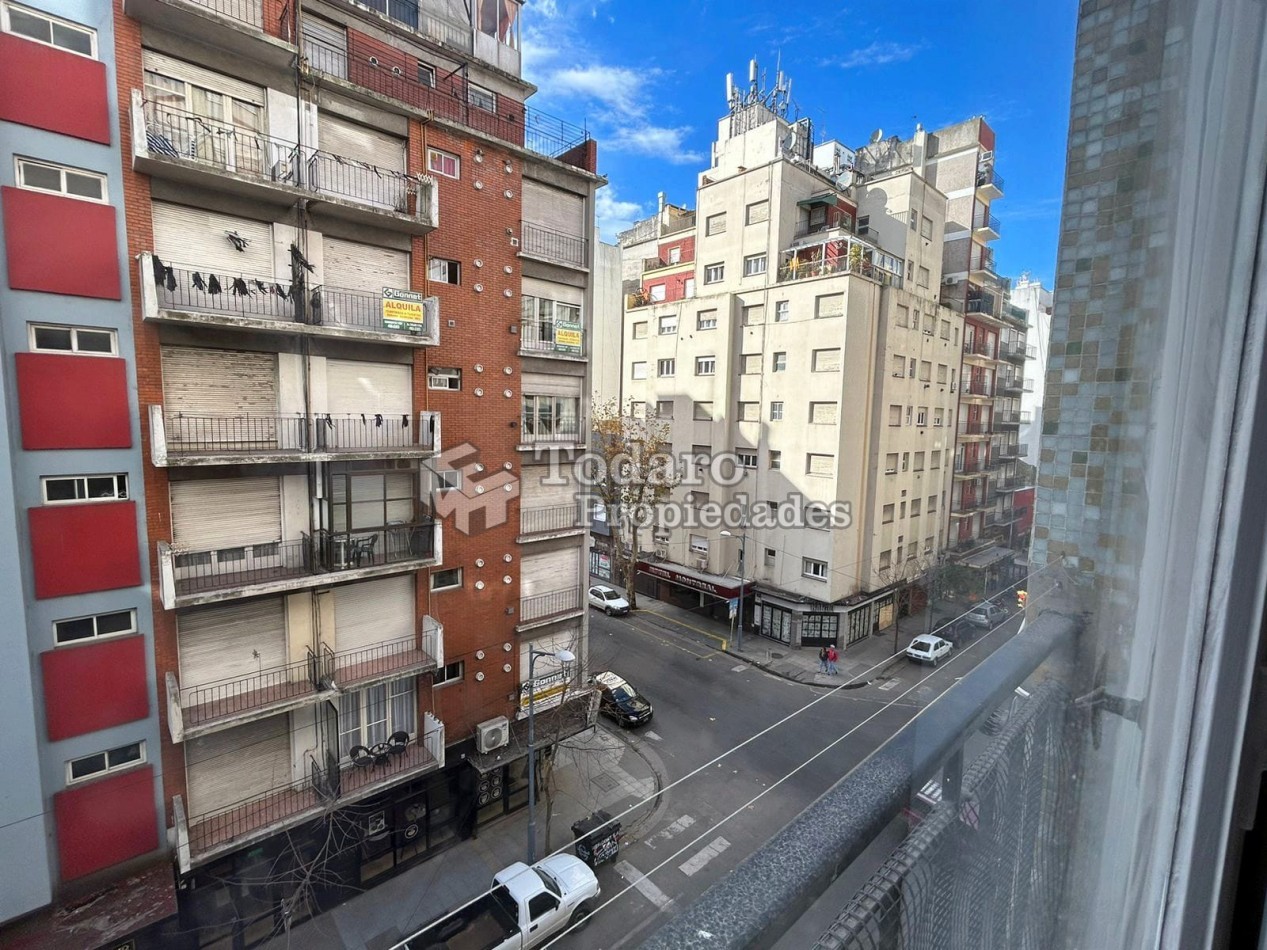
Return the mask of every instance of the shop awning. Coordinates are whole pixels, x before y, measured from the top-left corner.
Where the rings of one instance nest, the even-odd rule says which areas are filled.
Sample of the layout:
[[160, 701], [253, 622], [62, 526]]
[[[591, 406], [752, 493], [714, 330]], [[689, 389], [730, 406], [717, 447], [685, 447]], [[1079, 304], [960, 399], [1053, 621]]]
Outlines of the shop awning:
[[837, 200], [837, 195], [832, 192], [826, 192], [798, 201], [797, 203], [799, 207], [809, 207], [823, 204], [834, 205]]
[[719, 598], [734, 599], [739, 597], [740, 579], [729, 575], [716, 575], [672, 563], [654, 563], [638, 561], [636, 571], [673, 584], [712, 595]]

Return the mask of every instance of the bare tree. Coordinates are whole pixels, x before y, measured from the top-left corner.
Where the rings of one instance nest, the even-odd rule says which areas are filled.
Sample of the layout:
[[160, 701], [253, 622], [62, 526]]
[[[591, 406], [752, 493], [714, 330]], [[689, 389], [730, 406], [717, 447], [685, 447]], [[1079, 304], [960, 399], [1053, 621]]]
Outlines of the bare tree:
[[596, 472], [595, 491], [605, 508], [616, 545], [616, 553], [631, 609], [636, 609], [635, 571], [639, 550], [639, 529], [646, 526], [648, 513], [667, 500], [672, 489], [680, 483], [682, 477], [674, 471], [672, 460], [666, 448], [670, 443], [670, 427], [666, 422], [653, 417], [638, 417], [633, 414], [632, 401], [624, 408], [614, 399], [592, 407], [593, 450], [602, 461], [602, 471]]
[[895, 610], [894, 615], [894, 653], [898, 650], [900, 619], [904, 608], [909, 614], [912, 610], [917, 594], [924, 591], [924, 585], [930, 565], [926, 558], [910, 558], [889, 567], [877, 569], [877, 575], [884, 585], [894, 587]]

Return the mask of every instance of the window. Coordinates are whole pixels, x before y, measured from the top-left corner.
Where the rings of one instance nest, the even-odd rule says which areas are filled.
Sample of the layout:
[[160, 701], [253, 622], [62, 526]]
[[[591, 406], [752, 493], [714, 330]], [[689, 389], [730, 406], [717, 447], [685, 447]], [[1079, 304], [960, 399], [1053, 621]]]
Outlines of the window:
[[921, 500], [917, 498], [910, 501], [910, 514], [912, 518], [918, 517], [921, 512]]
[[743, 276], [747, 277], [765, 274], [767, 270], [767, 255], [763, 253], [759, 254], [746, 256], [743, 261]]
[[32, 324], [29, 328], [29, 337], [31, 349], [37, 351], [68, 352], [83, 354], [111, 356], [117, 353], [117, 335], [115, 330], [102, 330], [77, 327]]
[[889, 419], [888, 424], [892, 427], [899, 427], [901, 424], [901, 419], [902, 407], [899, 405], [891, 404], [889, 407]]
[[940, 407], [934, 408], [933, 427], [942, 427], [944, 423], [944, 410]]
[[781, 451], [773, 450], [769, 450], [769, 468], [773, 470], [781, 470]]
[[923, 554], [927, 556], [933, 553], [934, 538], [930, 536], [925, 539], [923, 549]]
[[661, 377], [671, 377], [675, 375], [676, 360], [672, 358], [667, 359], [660, 359], [657, 363], [657, 375]]
[[812, 352], [812, 371], [817, 372], [835, 372], [840, 370], [841, 362], [841, 352], [839, 348], [818, 349]]
[[136, 633], [136, 611], [127, 610], [56, 621], [54, 623], [54, 634], [55, 642], [58, 646], [128, 634]]
[[708, 310], [706, 311], [700, 311], [697, 315], [697, 330], [708, 330], [717, 328], [717, 310]]
[[106, 177], [100, 174], [55, 164], [22, 158], [16, 158], [17, 171], [16, 182], [19, 188], [50, 193], [101, 203], [107, 203]]
[[139, 742], [67, 761], [67, 785], [72, 784], [142, 764], [146, 761], [145, 742]]
[[771, 567], [775, 566], [777, 552], [775, 548], [764, 548], [764, 565], [767, 567]]
[[6, 32], [88, 58], [96, 58], [96, 31], [39, 11], [7, 3], [0, 7], [0, 26]]
[[461, 368], [431, 367], [428, 371], [428, 389], [435, 390], [461, 390]]
[[789, 322], [790, 318], [790, 303], [786, 300], [779, 300], [775, 304], [774, 322], [778, 323]]
[[886, 453], [885, 474], [896, 474], [898, 469], [898, 457], [897, 453]]
[[492, 91], [472, 83], [467, 82], [467, 99], [469, 104], [491, 113], [496, 113], [496, 96]]
[[654, 302], [663, 302], [666, 298], [666, 284], [662, 283], [649, 286], [649, 299]]
[[646, 419], [646, 403], [642, 401], [632, 401], [629, 403], [630, 409], [630, 414], [636, 419]]
[[935, 332], [936, 318], [931, 314], [924, 315], [923, 326], [923, 333], [928, 336], [933, 336]]
[[689, 547], [692, 553], [701, 554], [707, 554], [709, 550], [708, 540], [703, 536], [693, 534], [689, 534]]
[[459, 470], [449, 469], [434, 469], [430, 471], [434, 479], [434, 491], [439, 492], [461, 489], [463, 472]]
[[781, 401], [772, 401], [770, 405], [770, 421], [779, 421], [783, 420], [784, 403]]
[[926, 453], [922, 451], [917, 451], [914, 455], [914, 472], [922, 472], [925, 468], [925, 463]]
[[900, 542], [895, 546], [894, 552], [895, 560], [900, 563], [902, 561], [903, 551], [903, 546]]
[[416, 733], [417, 698], [416, 693], [416, 678], [403, 678], [341, 695], [339, 702], [339, 750], [341, 759], [348, 759], [352, 748], [359, 746], [370, 747], [385, 742], [393, 732], [402, 731], [412, 735]]
[[461, 567], [431, 572], [430, 577], [430, 591], [435, 592], [463, 587], [463, 571]]
[[752, 326], [764, 324], [764, 304], [757, 304], [743, 307], [742, 318], [744, 326]]
[[933, 228], [933, 222], [929, 217], [923, 216], [921, 220], [920, 233], [922, 238], [928, 240], [932, 240]]
[[931, 382], [932, 363], [925, 361], [921, 361], [919, 365], [919, 380], [923, 382]]
[[838, 420], [838, 404], [834, 402], [811, 402], [809, 406], [809, 423], [814, 424], [835, 424]]
[[819, 560], [808, 558], [803, 558], [802, 565], [802, 575], [813, 579], [826, 580], [828, 566], [826, 562]]
[[909, 209], [908, 218], [909, 230], [914, 231], [917, 229], [919, 216], [917, 210], [913, 209]]
[[432, 88], [436, 86], [436, 75], [434, 67], [422, 61], [417, 61], [417, 81], [422, 85]]
[[869, 215], [859, 215], [857, 219], [857, 227], [859, 235], [864, 235], [868, 233], [869, 229]]
[[906, 279], [909, 281], [914, 279], [914, 262], [910, 260], [906, 260]]
[[910, 307], [903, 305], [897, 305], [895, 308], [895, 322], [898, 327], [906, 328], [910, 326]]
[[575, 440], [579, 438], [579, 398], [571, 397], [526, 394], [523, 398], [523, 435], [526, 441], [544, 441], [561, 438]]
[[638, 380], [643, 380], [647, 378], [647, 364], [644, 360], [631, 363], [631, 379]]
[[705, 223], [705, 232], [706, 236], [715, 236], [726, 232], [726, 214], [723, 212], [707, 216]]
[[632, 339], [645, 339], [647, 336], [648, 325], [646, 321], [637, 321], [632, 326]]
[[673, 419], [674, 413], [674, 404], [673, 400], [662, 400], [656, 402], [656, 412], [657, 418], [669, 420]]
[[891, 503], [883, 506], [882, 511], [882, 523], [886, 524], [894, 522], [894, 505]]
[[758, 462], [758, 452], [739, 451], [736, 453], [738, 466], [742, 469], [749, 470], [756, 470]]
[[710, 376], [715, 374], [716, 368], [716, 360], [714, 356], [702, 356], [696, 358], [695, 365], [695, 375], [700, 376]]
[[906, 406], [905, 420], [905, 424], [909, 426], [912, 424], [913, 408], [911, 405]]
[[698, 401], [694, 403], [693, 419], [697, 421], [711, 421], [713, 417], [713, 403], [710, 401]]
[[658, 317], [658, 335], [672, 335], [677, 333], [678, 325], [678, 319], [676, 314]]
[[694, 296], [695, 286], [695, 277], [687, 277], [684, 282], [683, 289], [683, 296], [688, 298]]
[[667, 256], [667, 262], [671, 264], [676, 264], [680, 262], [681, 258], [681, 245], [676, 245], [668, 249]]
[[929, 514], [934, 513], [937, 509], [937, 495], [930, 495], [927, 499], [926, 509]]
[[47, 477], [41, 479], [44, 502], [48, 504], [71, 503], [86, 501], [110, 501], [128, 499], [128, 476], [124, 474]]
[[834, 456], [825, 454], [813, 453], [807, 453], [806, 474], [821, 476], [831, 476], [834, 472]]
[[901, 455], [901, 471], [905, 472], [909, 470], [910, 454], [909, 452], [903, 452]]
[[741, 356], [741, 375], [758, 375], [761, 371], [762, 358], [761, 354], [745, 354]]
[[892, 358], [892, 375], [896, 378], [905, 378], [905, 357], [895, 354]]
[[905, 501], [901, 501], [899, 508], [899, 518], [905, 520], [907, 513], [907, 504]]
[[907, 374], [908, 378], [914, 378], [916, 375], [917, 361], [913, 357], [909, 359]]
[[430, 172], [454, 179], [460, 178], [460, 161], [457, 156], [437, 149], [428, 148], [428, 168]]
[[878, 566], [880, 570], [885, 570], [891, 567], [891, 551], [887, 550], [881, 552], [879, 556]]
[[738, 420], [742, 422], [755, 422], [759, 421], [759, 403], [755, 402], [741, 402], [738, 403]]
[[918, 276], [917, 285], [922, 288], [926, 288], [929, 287], [930, 281], [930, 271], [928, 267], [920, 266], [918, 269]]
[[447, 664], [441, 669], [436, 670], [433, 675], [433, 686], [440, 686], [460, 681], [464, 678], [464, 661], [460, 660], [455, 662]]
[[705, 273], [704, 283], [709, 284], [721, 282], [724, 278], [724, 263], [717, 263], [706, 266]]
[[745, 209], [745, 222], [749, 225], [767, 222], [769, 218], [769, 200], [763, 200], [748, 204]]
[[815, 318], [837, 317], [844, 315], [844, 297], [842, 292], [817, 296], [815, 302]]
[[937, 469], [941, 467], [942, 452], [939, 450], [933, 450], [930, 455], [930, 469]]
[[936, 383], [944, 385], [947, 380], [947, 374], [948, 368], [946, 364], [937, 364]]
[[773, 518], [777, 519], [780, 508], [780, 503], [776, 500], [767, 500], [765, 503], [767, 509]]
[[928, 407], [924, 406], [918, 406], [916, 413], [916, 426], [927, 426]]
[[949, 321], [944, 320], [940, 322], [940, 338], [944, 340], [950, 340], [950, 332], [951, 326]]
[[453, 285], [459, 285], [461, 267], [458, 261], [439, 258], [430, 258], [428, 276], [430, 280]]
[[772, 354], [772, 371], [777, 373], [785, 371], [787, 367], [787, 356], [786, 352], [780, 351]]

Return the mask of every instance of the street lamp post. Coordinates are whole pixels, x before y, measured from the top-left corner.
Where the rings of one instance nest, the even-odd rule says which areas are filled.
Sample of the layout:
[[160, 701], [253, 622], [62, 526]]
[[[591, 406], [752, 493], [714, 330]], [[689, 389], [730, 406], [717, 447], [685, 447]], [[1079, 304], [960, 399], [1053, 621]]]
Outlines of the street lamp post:
[[[740, 581], [738, 603], [736, 614], [737, 620], [732, 620], [736, 646], [737, 651], [742, 652], [743, 641], [742, 626], [742, 616], [746, 567], [746, 544], [747, 536], [745, 527], [743, 531], [739, 536], [741, 540], [741, 548], [739, 564]], [[737, 537], [728, 530], [722, 530], [719, 534], [723, 537]]]
[[529, 666], [528, 745], [529, 820], [528, 825], [527, 862], [530, 866], [535, 862], [536, 844], [536, 814], [535, 735], [535, 683], [534, 674], [535, 660], [539, 657], [551, 657], [559, 661], [564, 667], [576, 660], [575, 655], [565, 649], [552, 652], [530, 649]]

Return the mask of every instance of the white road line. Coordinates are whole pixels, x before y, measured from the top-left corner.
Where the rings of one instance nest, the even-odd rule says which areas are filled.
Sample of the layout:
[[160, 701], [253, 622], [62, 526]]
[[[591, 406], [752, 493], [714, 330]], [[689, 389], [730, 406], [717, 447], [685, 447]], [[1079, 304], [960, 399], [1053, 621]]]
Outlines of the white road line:
[[662, 843], [671, 839], [694, 824], [696, 819], [689, 815], [683, 815], [676, 819], [665, 828], [650, 838], [646, 839], [643, 843], [654, 850], [657, 841]]
[[880, 685], [877, 689], [884, 691], [890, 690], [897, 686], [899, 682], [897, 679], [891, 679]]
[[691, 876], [705, 867], [709, 862], [727, 849], [731, 845], [725, 838], [720, 836], [715, 839], [688, 861], [678, 867], [686, 876]]
[[644, 737], [654, 741], [661, 741], [661, 736], [653, 731], [648, 730], [643, 733]]
[[671, 898], [657, 887], [635, 867], [627, 861], [622, 859], [616, 863], [615, 870], [628, 882], [660, 910], [668, 910], [673, 902]]

